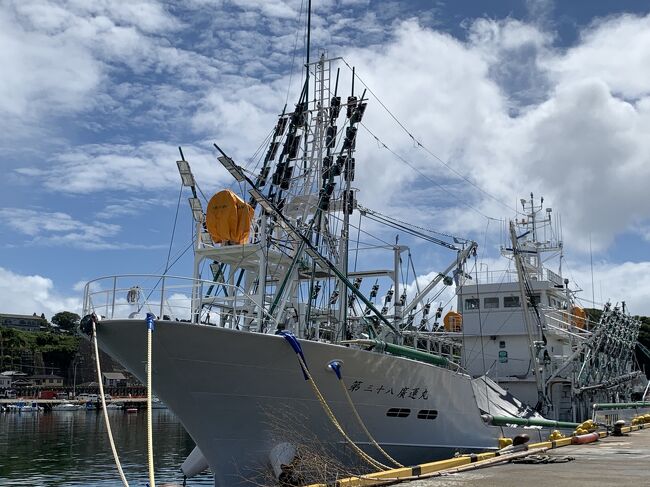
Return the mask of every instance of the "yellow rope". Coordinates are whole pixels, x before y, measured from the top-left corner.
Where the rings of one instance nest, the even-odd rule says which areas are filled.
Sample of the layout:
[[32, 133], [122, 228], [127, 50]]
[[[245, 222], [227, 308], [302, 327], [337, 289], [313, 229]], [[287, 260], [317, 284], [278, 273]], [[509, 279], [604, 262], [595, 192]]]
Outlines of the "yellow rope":
[[147, 449], [148, 457], [149, 483], [150, 487], [155, 487], [154, 468], [153, 446], [152, 423], [152, 336], [153, 330], [148, 327], [147, 334]]
[[374, 459], [355, 444], [353, 440], [347, 435], [337, 419], [318, 388], [305, 363], [301, 356], [297, 354], [298, 359], [317, 398], [331, 422], [356, 453], [371, 466], [379, 470], [389, 470], [390, 468]]
[[98, 346], [96, 332], [96, 325], [93, 318], [92, 325], [92, 341], [94, 348], [96, 363], [97, 374], [103, 413], [110, 445], [114, 458], [115, 463], [124, 487], [130, 487], [127, 481], [120, 462], [115, 443], [113, 437], [107, 410], [104, 392]]
[[381, 453], [384, 457], [396, 466], [402, 468], [404, 466], [391, 457], [377, 442], [371, 434], [365, 425], [356, 408], [350, 396], [344, 381], [342, 377], [339, 381], [350, 406], [355, 416], [361, 427], [371, 442]]

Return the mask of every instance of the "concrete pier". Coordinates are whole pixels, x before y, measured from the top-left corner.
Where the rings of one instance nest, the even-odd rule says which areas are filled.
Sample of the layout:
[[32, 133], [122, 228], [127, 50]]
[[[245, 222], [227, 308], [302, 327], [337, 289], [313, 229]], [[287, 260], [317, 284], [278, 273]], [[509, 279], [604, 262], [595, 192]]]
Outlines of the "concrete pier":
[[504, 464], [442, 477], [419, 480], [406, 484], [410, 487], [446, 487], [475, 486], [520, 487], [524, 486], [537, 487], [628, 487], [640, 487], [650, 485], [650, 428], [629, 433], [621, 437], [611, 436], [587, 445], [568, 446], [548, 451], [543, 454], [555, 457], [571, 456], [576, 459], [567, 463], [533, 464]]

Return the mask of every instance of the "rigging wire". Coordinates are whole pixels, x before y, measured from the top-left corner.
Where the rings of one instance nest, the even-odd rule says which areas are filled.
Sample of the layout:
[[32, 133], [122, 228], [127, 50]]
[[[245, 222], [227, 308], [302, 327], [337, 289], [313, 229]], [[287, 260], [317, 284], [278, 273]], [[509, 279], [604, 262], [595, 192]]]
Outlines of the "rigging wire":
[[357, 269], [357, 267], [359, 248], [360, 237], [361, 229], [361, 225], [362, 213], [363, 212], [359, 211], [359, 222], [357, 230], [357, 239], [355, 253], [354, 267], [354, 271], [358, 270]]
[[[505, 203], [495, 196], [482, 188], [466, 176], [454, 168], [448, 163], [434, 153], [429, 149], [407, 129], [404, 125], [361, 78], [354, 69], [353, 74], [362, 84], [365, 88], [377, 101], [380, 105], [390, 116], [409, 137], [413, 140], [416, 145], [434, 158], [457, 176], [478, 190], [504, 207], [512, 211], [514, 208]], [[343, 57], [342, 61], [351, 71], [352, 68]], [[515, 206], [514, 210], [516, 214], [522, 214]]]
[[422, 231], [454, 239], [459, 241], [459, 243], [468, 243], [469, 241], [467, 239], [453, 235], [453, 234], [442, 232], [428, 228], [417, 225], [412, 223], [401, 220], [395, 217], [384, 214], [378, 211], [363, 207], [359, 206], [360, 212], [372, 213], [376, 215], [380, 216], [386, 219], [395, 221], [404, 225], [409, 226]]
[[291, 61], [291, 67], [290, 74], [285, 101], [285, 105], [287, 104], [289, 99], [291, 88], [293, 75], [295, 70], [295, 60], [297, 49], [297, 44], [300, 32], [302, 31], [301, 25], [301, 21], [303, 12], [304, 4], [304, 0], [302, 0], [301, 3], [297, 23], [299, 27], [296, 30], [294, 40], [294, 44]]
[[408, 166], [422, 177], [430, 182], [449, 195], [463, 205], [467, 207], [486, 219], [491, 219], [496, 221], [500, 221], [498, 219], [487, 215], [469, 203], [461, 199], [455, 194], [420, 170], [402, 156], [397, 153], [392, 149], [362, 122], [358, 123], [376, 140], [378, 144], [387, 150], [402, 162]]
[[422, 239], [431, 243], [433, 243], [449, 248], [453, 250], [459, 250], [451, 244], [436, 238], [428, 236], [420, 232], [411, 229], [404, 225], [383, 218], [379, 218], [373, 215], [366, 215], [367, 218], [395, 229], [403, 231], [411, 235]]
[[183, 184], [181, 183], [179, 191], [178, 199], [177, 204], [171, 236], [168, 251], [165, 267], [163, 274], [166, 274], [169, 268], [169, 263], [175, 234], [177, 223], [180, 205], [183, 189]]

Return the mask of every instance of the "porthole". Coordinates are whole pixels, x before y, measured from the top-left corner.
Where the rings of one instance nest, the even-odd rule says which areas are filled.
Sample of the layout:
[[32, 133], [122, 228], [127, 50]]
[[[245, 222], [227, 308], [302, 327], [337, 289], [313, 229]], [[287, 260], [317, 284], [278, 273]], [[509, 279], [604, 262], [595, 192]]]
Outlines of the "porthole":
[[386, 414], [389, 417], [398, 417], [402, 418], [407, 417], [410, 415], [411, 410], [406, 408], [389, 408]]
[[437, 418], [438, 412], [437, 410], [420, 410], [417, 415], [418, 420], [419, 419], [428, 419], [432, 420]]

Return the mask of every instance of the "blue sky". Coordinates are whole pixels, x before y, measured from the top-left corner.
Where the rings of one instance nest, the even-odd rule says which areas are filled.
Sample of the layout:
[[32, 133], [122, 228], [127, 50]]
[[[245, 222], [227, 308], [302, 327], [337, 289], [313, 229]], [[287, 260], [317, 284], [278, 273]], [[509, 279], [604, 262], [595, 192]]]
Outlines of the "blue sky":
[[[476, 239], [482, 245], [481, 258], [493, 269], [506, 267], [498, 261], [498, 224], [488, 225], [483, 215], [508, 219], [518, 199], [534, 190], [562, 217], [570, 278], [590, 294], [589, 239], [594, 250], [596, 298], [627, 299], [633, 312], [650, 314], [647, 296], [650, 289], [650, 207], [647, 203], [650, 111], [650, 7], [645, 1], [380, 2], [376, 1], [314, 1], [313, 53], [323, 48], [357, 66], [358, 74], [417, 139], [454, 169], [454, 173], [417, 146], [372, 98], [367, 113], [368, 127], [417, 170], [413, 170], [377, 144], [368, 133], [360, 134], [358, 164], [361, 204], [433, 228]], [[79, 283], [104, 274], [160, 271], [166, 260], [179, 188], [176, 147], [181, 144], [206, 195], [231, 184], [211, 146], [215, 141], [242, 162], [252, 155], [270, 129], [286, 100], [293, 101], [299, 89], [302, 37], [301, 0], [165, 1], [7, 1], [0, 5], [0, 144], [2, 148], [0, 190], [0, 311], [52, 314], [64, 308], [78, 309], [81, 297]], [[452, 256], [429, 246], [414, 244], [419, 275], [438, 271]], [[191, 217], [183, 201], [172, 256], [183, 249], [190, 236]], [[189, 274], [191, 262], [184, 257], [172, 273]], [[387, 230], [380, 235], [392, 241], [395, 234]]]

